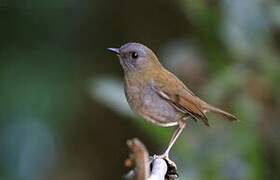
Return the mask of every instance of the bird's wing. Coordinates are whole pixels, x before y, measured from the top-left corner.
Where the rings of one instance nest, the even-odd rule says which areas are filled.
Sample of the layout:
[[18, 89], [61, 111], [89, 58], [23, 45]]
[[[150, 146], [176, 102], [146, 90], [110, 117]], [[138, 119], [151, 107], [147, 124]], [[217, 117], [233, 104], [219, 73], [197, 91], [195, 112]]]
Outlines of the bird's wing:
[[[162, 98], [166, 100], [176, 109], [184, 114], [191, 116], [194, 120], [201, 120], [203, 121], [205, 125], [209, 126], [209, 124], [206, 115], [204, 114], [200, 100], [178, 80], [176, 79], [172, 79], [177, 82], [175, 82], [175, 83], [163, 81], [158, 81], [151, 83], [152, 89]], [[179, 85], [175, 87], [169, 84], [174, 84]]]

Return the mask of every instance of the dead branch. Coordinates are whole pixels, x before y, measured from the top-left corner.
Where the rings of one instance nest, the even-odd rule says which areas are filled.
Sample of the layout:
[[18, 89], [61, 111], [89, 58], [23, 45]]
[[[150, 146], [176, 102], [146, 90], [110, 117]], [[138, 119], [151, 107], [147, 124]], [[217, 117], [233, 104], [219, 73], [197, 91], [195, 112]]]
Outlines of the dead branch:
[[132, 153], [131, 153], [129, 158], [125, 161], [125, 166], [130, 167], [134, 165], [134, 169], [130, 171], [125, 175], [125, 179], [128, 180], [166, 180], [164, 179], [172, 180], [176, 179], [178, 176], [176, 170], [176, 164], [169, 160], [168, 162], [166, 159], [150, 157], [150, 158], [147, 150], [143, 143], [141, 143], [136, 137], [135, 139], [129, 140], [128, 139], [127, 144]]

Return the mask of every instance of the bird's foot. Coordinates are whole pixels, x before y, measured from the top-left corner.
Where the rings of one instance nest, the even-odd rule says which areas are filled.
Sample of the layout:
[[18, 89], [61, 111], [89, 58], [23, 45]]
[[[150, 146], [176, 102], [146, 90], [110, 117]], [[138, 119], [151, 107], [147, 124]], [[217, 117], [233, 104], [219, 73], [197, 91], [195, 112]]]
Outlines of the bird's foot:
[[165, 160], [166, 163], [168, 168], [167, 170], [166, 177], [168, 179], [174, 179], [178, 178], [177, 168], [176, 163], [169, 158], [168, 154], [162, 154], [160, 155], [155, 155], [153, 156], [153, 160], [158, 159], [158, 158], [161, 159]]

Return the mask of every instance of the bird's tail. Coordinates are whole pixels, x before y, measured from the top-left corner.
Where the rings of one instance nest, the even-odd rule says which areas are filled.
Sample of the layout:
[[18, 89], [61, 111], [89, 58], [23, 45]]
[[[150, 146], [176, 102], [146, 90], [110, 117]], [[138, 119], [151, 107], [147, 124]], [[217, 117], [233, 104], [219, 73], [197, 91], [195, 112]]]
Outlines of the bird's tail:
[[222, 116], [230, 121], [237, 121], [237, 118], [233, 115], [220, 109], [213, 106], [207, 104], [204, 108], [206, 111], [207, 112], [212, 112]]

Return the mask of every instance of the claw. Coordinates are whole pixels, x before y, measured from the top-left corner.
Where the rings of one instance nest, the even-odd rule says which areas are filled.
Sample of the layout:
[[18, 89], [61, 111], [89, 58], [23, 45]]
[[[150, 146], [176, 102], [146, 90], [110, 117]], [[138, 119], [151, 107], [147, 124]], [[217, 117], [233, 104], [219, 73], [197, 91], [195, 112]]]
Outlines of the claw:
[[169, 159], [169, 156], [165, 154], [158, 155], [154, 154], [153, 157], [153, 159], [158, 159], [156, 158], [163, 159]]

